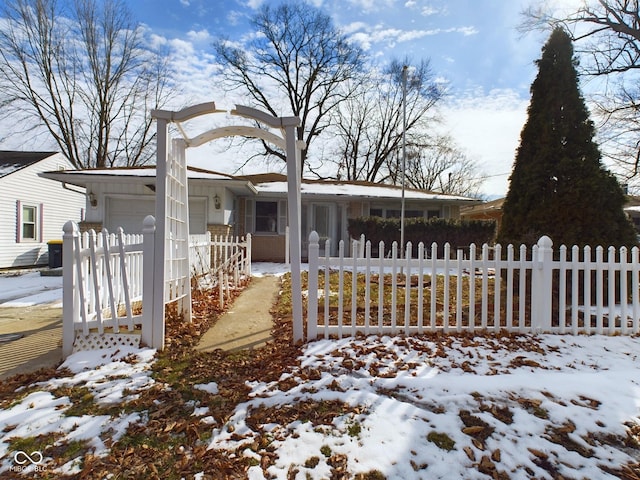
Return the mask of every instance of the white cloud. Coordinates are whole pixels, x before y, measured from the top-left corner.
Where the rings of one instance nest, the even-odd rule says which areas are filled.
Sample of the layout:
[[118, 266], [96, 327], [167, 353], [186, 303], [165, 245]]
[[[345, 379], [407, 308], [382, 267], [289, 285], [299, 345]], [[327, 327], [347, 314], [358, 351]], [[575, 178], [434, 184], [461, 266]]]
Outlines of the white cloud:
[[206, 42], [211, 41], [211, 36], [207, 30], [205, 29], [201, 29], [203, 30], [196, 31], [192, 30], [187, 33], [187, 36], [190, 41], [195, 42]]
[[227, 14], [227, 20], [230, 25], [234, 26], [238, 25], [239, 21], [243, 17], [243, 13], [233, 10]]
[[188, 0], [180, 0], [181, 5], [186, 6], [184, 7], [189, 7], [190, 5], [190, 1]]
[[253, 10], [256, 10], [260, 8], [264, 2], [264, 0], [246, 0], [248, 1], [244, 2], [244, 6], [245, 6]]
[[187, 56], [191, 56], [194, 52], [194, 48], [192, 43], [188, 41], [180, 39], [175, 38], [168, 41], [169, 44], [174, 51], [179, 55]]
[[441, 10], [435, 8], [431, 6], [426, 6], [422, 8], [420, 12], [422, 16], [428, 16], [435, 15], [441, 13]]
[[386, 28], [381, 25], [378, 25], [372, 28], [362, 22], [355, 22], [348, 25], [344, 32], [355, 32], [350, 35], [352, 40], [360, 44], [364, 50], [370, 50], [373, 44], [380, 43], [385, 43], [392, 48], [398, 43], [409, 42], [429, 36], [433, 36], [442, 34], [459, 33], [465, 36], [477, 34], [479, 32], [473, 27], [457, 27], [446, 29], [410, 30], [406, 30], [395, 28]]
[[348, 35], [358, 31], [359, 30], [367, 30], [370, 26], [364, 22], [358, 21], [356, 22], [352, 22], [345, 25], [341, 26], [341, 30], [346, 34]]
[[521, 130], [526, 120], [526, 111], [530, 99], [523, 99], [514, 90], [493, 90], [487, 93], [480, 89], [466, 93], [464, 96], [449, 100], [442, 110], [446, 129], [468, 156], [477, 161], [487, 176], [482, 190], [487, 195], [505, 196], [508, 186], [508, 179], [519, 143]]
[[150, 48], [154, 50], [158, 50], [163, 47], [167, 45], [168, 42], [166, 38], [162, 36], [156, 34], [153, 34], [149, 35], [149, 44]]
[[380, 11], [380, 10], [394, 7], [395, 0], [349, 0], [349, 3], [354, 7], [364, 12]]

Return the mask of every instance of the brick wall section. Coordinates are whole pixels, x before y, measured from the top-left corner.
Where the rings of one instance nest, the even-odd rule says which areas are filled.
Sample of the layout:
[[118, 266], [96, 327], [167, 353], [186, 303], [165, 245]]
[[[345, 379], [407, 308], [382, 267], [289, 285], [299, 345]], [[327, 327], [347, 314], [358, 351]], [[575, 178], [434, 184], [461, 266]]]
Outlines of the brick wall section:
[[212, 237], [216, 235], [220, 236], [221, 235], [226, 236], [231, 234], [232, 232], [232, 228], [230, 225], [216, 224], [208, 224], [207, 226], [207, 230], [211, 233]]
[[245, 224], [246, 202], [246, 198], [239, 198], [238, 203], [238, 216], [236, 222], [238, 226], [238, 235], [242, 237], [246, 235]]
[[102, 223], [96, 222], [90, 222], [82, 221], [78, 223], [79, 231], [81, 233], [87, 232], [92, 229], [98, 233], [102, 231], [103, 225], [102, 227]]

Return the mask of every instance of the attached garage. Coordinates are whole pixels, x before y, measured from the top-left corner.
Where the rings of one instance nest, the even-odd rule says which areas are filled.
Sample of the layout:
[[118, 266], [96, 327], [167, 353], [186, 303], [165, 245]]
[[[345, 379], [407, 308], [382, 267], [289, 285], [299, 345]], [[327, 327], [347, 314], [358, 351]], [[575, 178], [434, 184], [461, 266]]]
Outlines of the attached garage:
[[[105, 220], [104, 224], [110, 232], [116, 232], [117, 228], [121, 226], [126, 233], [142, 233], [142, 227], [144, 218], [148, 215], [154, 215], [155, 209], [155, 197], [150, 195], [146, 196], [137, 195], [139, 196], [106, 196], [106, 205]], [[207, 197], [196, 197], [189, 200], [189, 231], [193, 234], [201, 234], [206, 233], [207, 219], [206, 220], [207, 204]]]

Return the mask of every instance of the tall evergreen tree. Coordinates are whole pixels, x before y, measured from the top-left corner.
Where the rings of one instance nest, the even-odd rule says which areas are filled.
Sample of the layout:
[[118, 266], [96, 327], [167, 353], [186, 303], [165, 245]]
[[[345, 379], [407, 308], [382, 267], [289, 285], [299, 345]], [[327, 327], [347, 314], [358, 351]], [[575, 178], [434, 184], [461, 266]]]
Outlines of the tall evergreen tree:
[[528, 109], [528, 118], [523, 128], [507, 195], [503, 207], [503, 218], [497, 241], [502, 244], [534, 244], [541, 235], [548, 235], [556, 245], [589, 245], [616, 246], [636, 244], [635, 230], [623, 212], [624, 194], [615, 177], [603, 167], [599, 148], [593, 139], [595, 130], [579, 88], [571, 39], [563, 29], [556, 28], [543, 48], [541, 57], [537, 62], [539, 72], [531, 87], [531, 100]]

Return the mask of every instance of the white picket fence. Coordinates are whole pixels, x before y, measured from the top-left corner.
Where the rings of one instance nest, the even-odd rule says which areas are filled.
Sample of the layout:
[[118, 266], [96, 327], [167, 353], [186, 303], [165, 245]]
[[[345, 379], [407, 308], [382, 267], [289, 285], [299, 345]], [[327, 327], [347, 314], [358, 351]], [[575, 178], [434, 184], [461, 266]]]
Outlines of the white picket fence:
[[243, 238], [237, 236], [213, 235], [208, 231], [205, 235], [190, 235], [190, 256], [192, 276], [197, 282], [207, 288], [218, 288], [220, 307], [223, 308], [226, 301], [230, 299], [233, 290], [240, 286], [251, 277], [251, 234]]
[[[97, 233], [93, 230], [80, 234], [76, 222], [67, 222], [63, 229], [63, 354], [65, 358], [75, 350], [85, 350], [120, 345], [154, 345], [154, 330], [164, 328], [164, 318], [153, 316], [154, 251], [155, 219], [150, 216], [145, 219], [142, 235], [127, 235], [121, 229], [115, 234], [104, 231]], [[239, 281], [250, 276], [251, 250], [251, 241], [228, 237], [203, 236], [190, 236], [190, 256], [191, 270], [194, 277], [208, 276], [211, 280], [210, 288], [220, 285], [220, 294], [224, 299]]]
[[[557, 333], [640, 334], [640, 257], [638, 248], [607, 248], [606, 260], [603, 247], [581, 249], [561, 247], [555, 253], [549, 237], [543, 237], [531, 249], [485, 245], [478, 249], [472, 244], [468, 250], [453, 250], [446, 243], [441, 256], [435, 243], [429, 249], [420, 243], [414, 259], [412, 243], [407, 244], [404, 258], [400, 257], [396, 243], [388, 250], [380, 243], [376, 257], [371, 256], [371, 244], [363, 239], [352, 243], [353, 257], [344, 258], [344, 243], [340, 241], [338, 257], [319, 256], [318, 235], [313, 231], [309, 238], [309, 259], [307, 317], [307, 338], [352, 336], [358, 333], [371, 334], [480, 331], [541, 332]], [[327, 244], [324, 251], [331, 252]]]
[[[70, 355], [75, 348], [82, 350], [122, 344], [137, 345], [141, 341], [148, 345], [152, 343], [153, 320], [152, 312], [153, 272], [155, 222], [151, 216], [151, 222], [146, 219], [142, 235], [125, 235], [121, 228], [116, 234], [109, 234], [106, 230], [98, 234], [94, 230], [80, 234], [76, 222], [68, 221], [63, 228], [63, 357]], [[121, 333], [122, 327], [132, 335], [126, 336]], [[133, 333], [141, 328], [141, 336]]]

